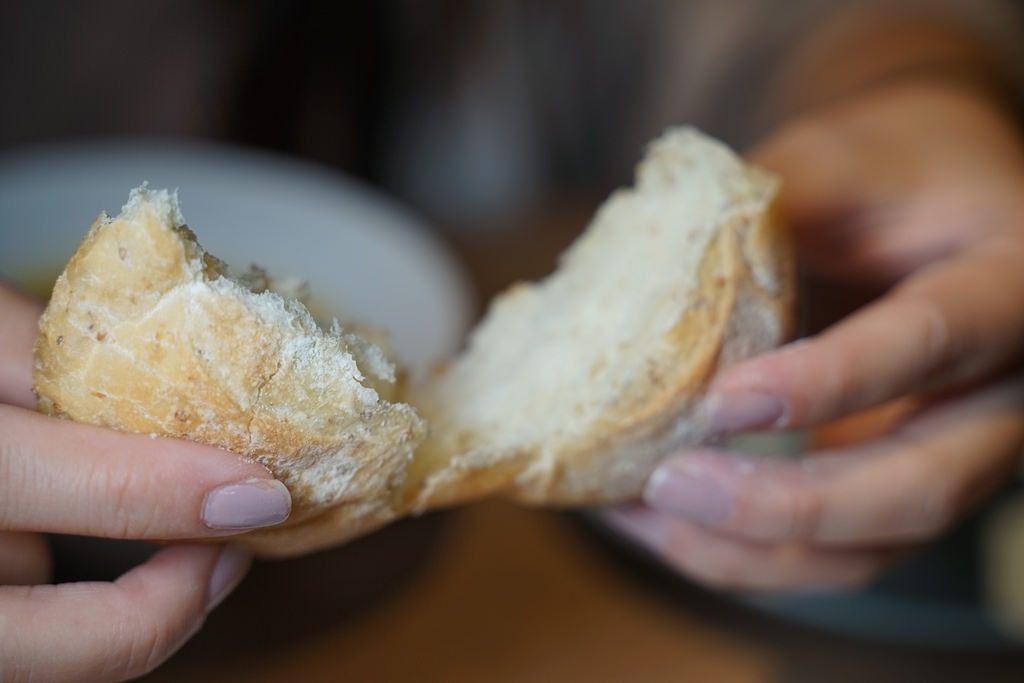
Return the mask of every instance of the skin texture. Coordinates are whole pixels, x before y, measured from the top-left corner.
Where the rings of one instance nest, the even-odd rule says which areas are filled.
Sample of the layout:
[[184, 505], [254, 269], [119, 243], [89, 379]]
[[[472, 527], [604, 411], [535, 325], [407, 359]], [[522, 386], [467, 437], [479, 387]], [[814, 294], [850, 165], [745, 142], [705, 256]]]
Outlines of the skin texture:
[[710, 585], [745, 590], [790, 590], [840, 587], [861, 583], [922, 542], [931, 540], [1014, 476], [1024, 445], [1024, 375], [1020, 372], [1024, 338], [1024, 156], [1018, 131], [995, 101], [973, 88], [949, 82], [925, 80], [884, 84], [809, 113], [770, 136], [750, 156], [784, 178], [783, 203], [794, 224], [800, 257], [812, 280], [883, 294], [819, 333], [731, 368], [713, 383], [707, 403], [711, 421], [727, 431], [824, 427], [813, 450], [800, 459], [756, 458], [709, 448], [677, 454], [652, 476], [645, 491], [646, 505], [615, 511], [611, 522], [658, 552], [681, 571]]
[[250, 556], [234, 547], [218, 544], [170, 546], [114, 582], [49, 585], [51, 560], [48, 546], [38, 532], [71, 533], [115, 538], [160, 539], [223, 537], [245, 529], [212, 529], [203, 518], [204, 503], [212, 490], [246, 481], [276, 486], [267, 471], [232, 454], [191, 443], [124, 434], [46, 417], [34, 412], [35, 398], [31, 391], [32, 346], [42, 305], [0, 284], [0, 305], [5, 323], [0, 340], [0, 666], [0, 680], [119, 680], [142, 675], [163, 661], [200, 628], [205, 617], [240, 581], [249, 566]]

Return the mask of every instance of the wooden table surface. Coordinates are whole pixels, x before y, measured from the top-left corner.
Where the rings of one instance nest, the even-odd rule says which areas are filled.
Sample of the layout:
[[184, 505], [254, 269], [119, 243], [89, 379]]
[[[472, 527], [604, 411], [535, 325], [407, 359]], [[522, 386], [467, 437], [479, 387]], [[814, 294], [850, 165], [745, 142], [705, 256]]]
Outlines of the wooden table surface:
[[[408, 582], [355, 617], [298, 643], [246, 659], [218, 662], [212, 658], [186, 671], [190, 681], [244, 680], [252, 682], [294, 680], [321, 681], [665, 681], [680, 680], [752, 682], [770, 680], [774, 665], [767, 649], [705, 625], [699, 617], [680, 612], [638, 586], [585, 541], [573, 524], [553, 513], [520, 509], [504, 503], [488, 501], [454, 515], [430, 561]], [[167, 680], [184, 678], [186, 670], [167, 670]]]
[[[152, 677], [156, 680], [225, 681], [707, 681], [975, 681], [1024, 680], [1020, 656], [952, 653], [893, 647], [824, 634], [783, 623], [686, 584], [656, 579], [604, 549], [576, 520], [562, 513], [521, 508], [496, 500], [421, 520], [357, 543], [349, 555], [302, 560], [257, 569], [250, 584], [224, 604], [224, 611], [245, 615], [231, 622], [215, 613], [204, 639]], [[573, 209], [523, 219], [524, 229], [463, 235], [453, 240], [484, 300], [511, 280], [545, 273], [582, 223], [585, 212]], [[230, 653], [232, 642], [263, 629], [268, 633], [302, 632], [301, 637], [275, 639], [241, 655]], [[407, 550], [416, 557], [409, 570], [388, 578], [384, 591], [371, 586]], [[278, 591], [306, 590], [292, 602], [275, 598]], [[327, 604], [338, 591], [350, 593], [336, 609]], [[321, 601], [325, 606], [314, 629], [308, 626]], [[350, 600], [366, 591], [367, 600]]]

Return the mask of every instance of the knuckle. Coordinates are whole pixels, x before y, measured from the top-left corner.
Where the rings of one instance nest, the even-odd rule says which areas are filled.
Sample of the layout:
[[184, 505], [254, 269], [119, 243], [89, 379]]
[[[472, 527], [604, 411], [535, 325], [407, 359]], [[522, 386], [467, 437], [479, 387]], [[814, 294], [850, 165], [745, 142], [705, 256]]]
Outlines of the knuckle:
[[935, 476], [923, 489], [922, 494], [914, 500], [903, 537], [912, 540], [927, 540], [939, 534], [951, 526], [955, 518], [961, 496], [957, 486], [939, 476]]
[[145, 537], [153, 525], [153, 517], [149, 506], [140, 506], [135, 503], [140, 500], [156, 500], [154, 496], [149, 495], [152, 486], [147, 475], [136, 468], [108, 468], [98, 467], [89, 473], [84, 494], [95, 501], [98, 507], [95, 517], [92, 521], [94, 534], [119, 538]]
[[816, 535], [824, 506], [822, 495], [816, 489], [800, 486], [788, 486], [789, 514], [790, 521], [788, 537], [795, 539], [809, 539]]
[[917, 356], [923, 361], [922, 375], [950, 372], [960, 356], [949, 316], [935, 297], [917, 294], [911, 297], [908, 304], [912, 307], [908, 314], [908, 318], [918, 321], [915, 337], [918, 341]]
[[802, 388], [788, 396], [791, 413], [789, 423], [793, 426], [814, 424], [831, 419], [847, 411], [861, 400], [863, 376], [853, 371], [849, 362], [836, 362], [850, 355], [849, 345], [839, 333], [833, 330], [827, 330], [818, 335], [791, 345], [783, 352], [787, 354], [786, 374], [799, 380], [795, 385]]
[[[19, 490], [23, 488], [19, 483], [19, 475], [18, 468], [14, 467], [13, 444], [6, 441], [0, 441], [0, 482], [4, 483], [4, 488], [10, 490]], [[0, 495], [0, 525], [5, 529], [11, 512], [10, 495]]]
[[131, 637], [123, 664], [126, 676], [135, 677], [150, 672], [162, 663], [170, 653], [168, 645], [171, 642], [166, 629], [159, 626], [149, 626], [148, 628], [144, 628], [136, 635]]
[[917, 541], [930, 539], [944, 531], [953, 524], [969, 493], [970, 484], [951, 474], [948, 470], [930, 465], [935, 461], [934, 455], [927, 446], [906, 438], [902, 444], [905, 460], [918, 464], [915, 471], [909, 473], [904, 496], [894, 499], [891, 515], [895, 523], [891, 526], [893, 536], [903, 540]]
[[756, 496], [760, 499], [755, 505], [751, 505], [750, 517], [761, 516], [761, 523], [756, 523], [751, 518], [751, 528], [758, 539], [776, 542], [806, 540], [814, 537], [818, 531], [825, 504], [822, 494], [814, 488], [793, 482], [785, 483], [777, 482], [771, 484]]
[[121, 630], [127, 642], [115, 653], [116, 660], [110, 663], [118, 678], [135, 678], [150, 672], [162, 663], [170, 653], [167, 645], [170, 641], [167, 630], [158, 625], [148, 623], [141, 619], [129, 618]]
[[34, 492], [37, 487], [36, 477], [33, 472], [32, 459], [24, 457], [17, 443], [9, 440], [5, 437], [0, 437], [0, 485], [0, 529], [4, 529], [14, 522], [21, 503], [19, 492]]
[[921, 298], [917, 304], [922, 322], [922, 340], [926, 356], [935, 359], [936, 364], [947, 362], [953, 351], [953, 336], [948, 318], [934, 298]]
[[137, 606], [140, 602], [124, 591], [121, 595], [120, 608], [117, 612], [121, 618], [117, 630], [121, 646], [110, 650], [114, 658], [109, 665], [115, 669], [118, 678], [135, 678], [153, 671], [170, 657], [187, 637], [202, 625], [201, 613], [192, 629], [176, 614], [168, 615], [142, 610]]

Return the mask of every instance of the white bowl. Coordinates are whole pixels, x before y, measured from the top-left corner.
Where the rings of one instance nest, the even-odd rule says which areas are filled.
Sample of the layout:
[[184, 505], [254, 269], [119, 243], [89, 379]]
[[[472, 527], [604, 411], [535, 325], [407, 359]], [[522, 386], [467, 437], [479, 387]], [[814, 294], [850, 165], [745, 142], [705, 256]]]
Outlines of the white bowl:
[[457, 349], [469, 322], [471, 299], [465, 277], [451, 256], [416, 217], [369, 187], [333, 171], [284, 157], [240, 148], [194, 142], [110, 141], [26, 149], [0, 157], [0, 277], [26, 286], [58, 273], [100, 210], [116, 214], [132, 189], [147, 180], [152, 187], [178, 188], [183, 215], [203, 246], [238, 269], [257, 263], [278, 277], [293, 276], [308, 282], [316, 304], [327, 314], [337, 314], [386, 329], [401, 360], [417, 373]]

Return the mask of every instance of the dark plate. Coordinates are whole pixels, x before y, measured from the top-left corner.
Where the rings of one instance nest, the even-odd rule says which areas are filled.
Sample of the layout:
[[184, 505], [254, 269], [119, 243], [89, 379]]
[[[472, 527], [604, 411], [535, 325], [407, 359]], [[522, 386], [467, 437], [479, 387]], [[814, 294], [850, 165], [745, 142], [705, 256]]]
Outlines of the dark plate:
[[[733, 594], [719, 596], [745, 608], [806, 627], [879, 642], [919, 647], [1015, 652], [1024, 652], [1022, 634], [1009, 629], [987, 603], [985, 581], [992, 574], [985, 565], [994, 556], [984, 548], [984, 529], [1003, 502], [1020, 497], [1023, 488], [1014, 486], [932, 544], [894, 566], [870, 586], [853, 592], [794, 595], [766, 595], [752, 596]], [[594, 539], [639, 579], [663, 593], [679, 593], [692, 597], [700, 588], [672, 570], [653, 554], [604, 524], [596, 513], [579, 513], [574, 516]]]

